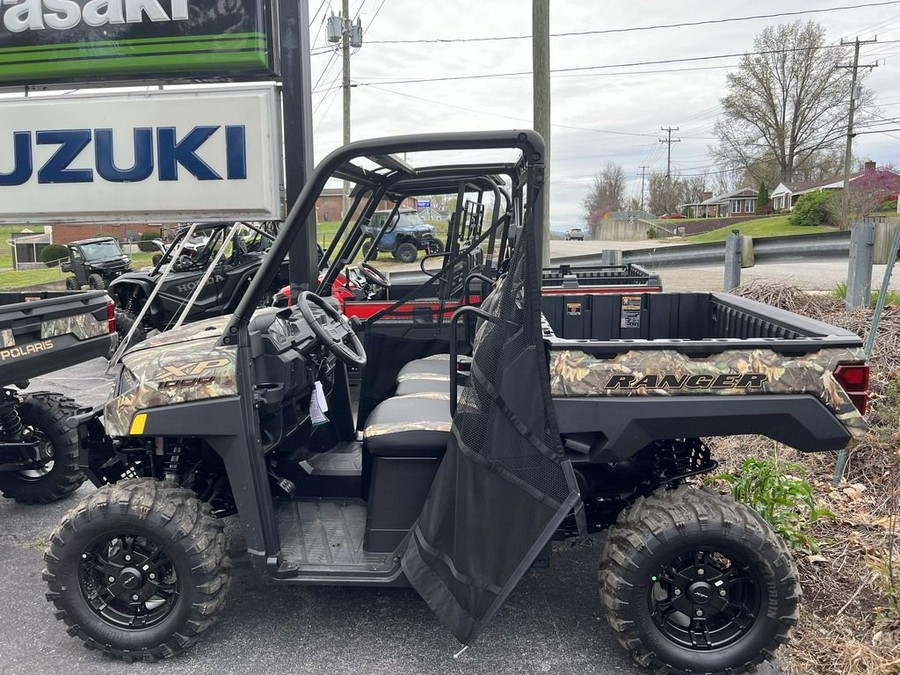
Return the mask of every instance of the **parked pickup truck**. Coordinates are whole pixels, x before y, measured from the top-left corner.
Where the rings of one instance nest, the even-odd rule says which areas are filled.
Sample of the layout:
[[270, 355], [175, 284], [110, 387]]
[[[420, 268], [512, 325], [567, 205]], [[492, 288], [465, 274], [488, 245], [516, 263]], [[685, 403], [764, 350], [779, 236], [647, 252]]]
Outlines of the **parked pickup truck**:
[[109, 355], [117, 343], [113, 303], [105, 291], [65, 292], [0, 292], [0, 492], [6, 497], [25, 503], [46, 503], [60, 499], [75, 490], [84, 481], [79, 466], [77, 433], [65, 423], [77, 410], [76, 402], [60, 394], [44, 392], [23, 392], [31, 379], [94, 358]]

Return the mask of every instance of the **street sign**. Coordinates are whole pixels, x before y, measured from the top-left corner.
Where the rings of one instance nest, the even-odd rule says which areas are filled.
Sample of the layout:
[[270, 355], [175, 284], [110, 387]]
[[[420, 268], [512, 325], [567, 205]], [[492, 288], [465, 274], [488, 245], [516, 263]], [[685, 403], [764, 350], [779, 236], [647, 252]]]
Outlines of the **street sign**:
[[431, 201], [425, 200], [418, 200], [417, 203], [417, 208], [422, 209], [431, 207]]
[[93, 95], [32, 97], [0, 101], [0, 223], [53, 222], [128, 223], [235, 220], [275, 220], [283, 217], [282, 198], [281, 123], [275, 86], [270, 84], [240, 87]]
[[1, 0], [0, 5], [0, 86], [66, 83], [96, 83], [106, 81], [160, 80], [203, 77], [228, 80], [272, 75], [274, 71], [273, 14], [271, 0], [231, 0], [227, 2], [209, 2], [198, 0]]

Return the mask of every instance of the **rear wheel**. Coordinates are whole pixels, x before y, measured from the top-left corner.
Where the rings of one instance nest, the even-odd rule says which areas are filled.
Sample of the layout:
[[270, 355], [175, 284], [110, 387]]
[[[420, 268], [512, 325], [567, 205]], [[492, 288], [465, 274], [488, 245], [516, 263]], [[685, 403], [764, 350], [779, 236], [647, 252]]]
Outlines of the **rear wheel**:
[[406, 263], [414, 262], [418, 256], [418, 251], [414, 243], [408, 242], [403, 242], [398, 246], [394, 252], [394, 257], [401, 262]]
[[65, 281], [65, 285], [67, 290], [80, 290], [80, 286], [77, 281], [77, 279], [73, 276], [69, 276], [71, 277], [66, 277]]
[[210, 505], [200, 502], [192, 491], [163, 485], [152, 479], [139, 479], [103, 487], [67, 513], [50, 538], [50, 546], [45, 556], [44, 578], [49, 586], [48, 598], [57, 608], [56, 616], [69, 626], [69, 633], [82, 639], [85, 645], [121, 659], [151, 661], [172, 656], [193, 645], [202, 633], [212, 625], [224, 604], [231, 577], [222, 524], [211, 515]]
[[0, 491], [4, 496], [25, 504], [44, 504], [60, 500], [77, 489], [85, 479], [79, 467], [79, 453], [77, 431], [68, 427], [67, 419], [79, 409], [73, 400], [59, 394], [43, 392], [37, 392], [23, 396], [17, 407], [18, 414], [24, 427], [20, 437], [24, 440], [37, 440], [42, 447], [42, 456], [48, 457], [41, 466], [21, 471], [0, 472]]
[[107, 286], [105, 281], [102, 275], [95, 273], [88, 275], [88, 284], [91, 289], [100, 290], [104, 290]]
[[619, 640], [640, 664], [655, 671], [679, 674], [752, 672], [758, 663], [773, 656], [774, 650], [788, 639], [788, 633], [799, 617], [800, 589], [796, 567], [782, 541], [752, 509], [713, 492], [684, 486], [672, 491], [661, 490], [637, 502], [621, 514], [615, 526], [610, 529], [600, 570], [601, 597], [610, 623]]

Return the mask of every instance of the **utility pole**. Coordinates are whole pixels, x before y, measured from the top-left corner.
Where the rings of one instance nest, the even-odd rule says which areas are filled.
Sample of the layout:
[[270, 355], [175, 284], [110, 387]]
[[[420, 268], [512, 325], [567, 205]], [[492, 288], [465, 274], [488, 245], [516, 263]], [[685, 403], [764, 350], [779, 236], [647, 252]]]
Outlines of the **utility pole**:
[[650, 167], [646, 166], [640, 166], [641, 172], [641, 180], [640, 203], [640, 210], [643, 211], [644, 209], [644, 192], [645, 178], [646, 170]]
[[[340, 16], [331, 15], [327, 23], [327, 40], [334, 44], [340, 43], [340, 49], [342, 53], [343, 133], [342, 141], [344, 145], [349, 144], [351, 140], [351, 97], [350, 64], [351, 48], [355, 49], [362, 46], [362, 28], [360, 19], [354, 25], [350, 17], [349, 0], [342, 0], [342, 12]], [[342, 215], [346, 215], [349, 205], [349, 182], [343, 181]]]
[[550, 177], [551, 115], [550, 72], [549, 20], [550, 14], [550, 0], [532, 0], [533, 69], [533, 110], [535, 130], [542, 135], [545, 142], [543, 197], [543, 220], [544, 224], [541, 241], [541, 265], [546, 268], [550, 263], [550, 201], [549, 197]]
[[[838, 67], [851, 69], [850, 103], [844, 163], [844, 175], [842, 201], [842, 221], [846, 227], [850, 227], [849, 218], [849, 182], [852, 157], [852, 145], [855, 110], [858, 104], [857, 87], [860, 46], [864, 44], [877, 43], [877, 37], [871, 40], [860, 41], [858, 37], [852, 42], [845, 42], [842, 38], [841, 45], [854, 44], [854, 55], [852, 64]], [[875, 68], [877, 63], [861, 67], [870, 69]]]
[[658, 142], [667, 144], [667, 162], [666, 179], [670, 181], [671, 173], [671, 147], [673, 143], [681, 142], [681, 139], [673, 139], [671, 134], [675, 131], [679, 131], [679, 127], [674, 127], [663, 128], [661, 127], [662, 132], [667, 132], [667, 138], [660, 138]]
[[[342, 40], [341, 44], [343, 69], [342, 87], [343, 103], [343, 129], [342, 144], [347, 146], [351, 141], [351, 102], [350, 79], [350, 31], [349, 0], [342, 0]], [[349, 196], [350, 184], [346, 179], [343, 183], [342, 196], [342, 218], [346, 217], [349, 207]]]
[[667, 212], [671, 213], [674, 209], [670, 203], [671, 197], [671, 149], [673, 143], [681, 142], [681, 139], [673, 139], [671, 134], [675, 131], [679, 131], [679, 127], [670, 127], [664, 128], [660, 127], [662, 131], [667, 133], [667, 138], [663, 139], [659, 139], [659, 142], [667, 144], [667, 168], [666, 172], [667, 188], [666, 202], [667, 204]]

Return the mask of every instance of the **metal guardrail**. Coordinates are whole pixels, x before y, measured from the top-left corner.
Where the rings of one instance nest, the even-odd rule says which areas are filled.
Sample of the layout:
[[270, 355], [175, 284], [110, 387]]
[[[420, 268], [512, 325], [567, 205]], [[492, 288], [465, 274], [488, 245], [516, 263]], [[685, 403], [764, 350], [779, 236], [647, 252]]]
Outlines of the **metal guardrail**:
[[[849, 256], [850, 244], [850, 231], [803, 235], [753, 238], [753, 250], [757, 262], [775, 262], [783, 260], [815, 259], [819, 260], [845, 259]], [[725, 258], [725, 242], [719, 242], [665, 246], [646, 249], [622, 250], [622, 264], [636, 264], [652, 269], [666, 267], [708, 265], [721, 265]], [[550, 260], [554, 264], [565, 263], [582, 265], [601, 264], [602, 252], [592, 254], [554, 257]]]

